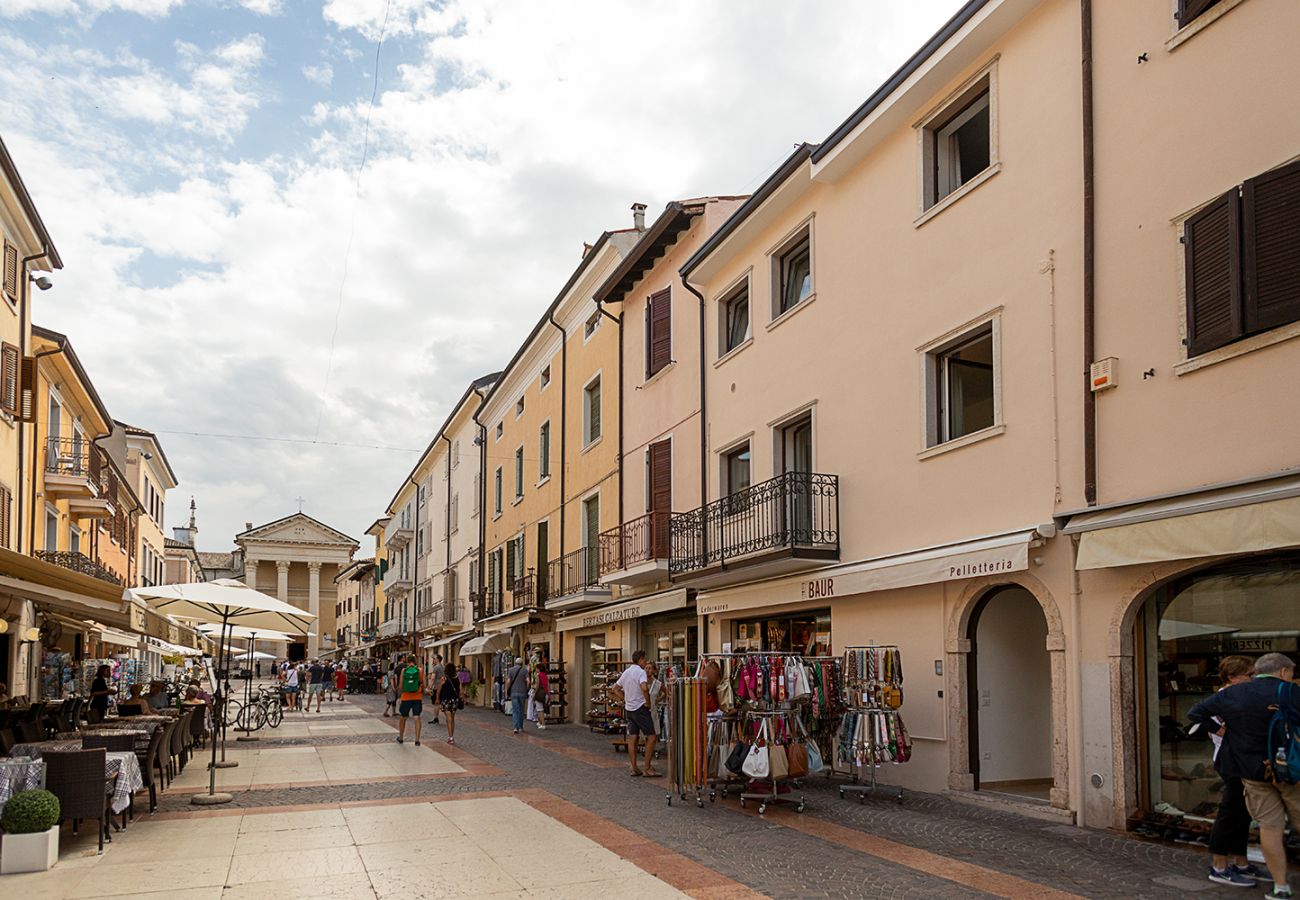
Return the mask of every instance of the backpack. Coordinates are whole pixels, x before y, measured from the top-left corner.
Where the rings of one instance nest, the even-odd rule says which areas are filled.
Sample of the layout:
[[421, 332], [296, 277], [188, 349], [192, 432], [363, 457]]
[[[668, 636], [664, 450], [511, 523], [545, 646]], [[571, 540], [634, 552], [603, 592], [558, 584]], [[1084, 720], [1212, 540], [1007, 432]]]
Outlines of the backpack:
[[403, 670], [401, 681], [401, 690], [405, 693], [414, 693], [420, 691], [420, 671], [418, 667], [414, 666], [409, 666]]
[[[1294, 710], [1294, 686], [1286, 682], [1280, 682], [1277, 687], [1277, 705], [1269, 726], [1268, 738], [1269, 757], [1265, 763], [1267, 780], [1275, 785], [1290, 784], [1300, 784], [1300, 722], [1296, 721]], [[1291, 689], [1284, 698], [1284, 688]]]

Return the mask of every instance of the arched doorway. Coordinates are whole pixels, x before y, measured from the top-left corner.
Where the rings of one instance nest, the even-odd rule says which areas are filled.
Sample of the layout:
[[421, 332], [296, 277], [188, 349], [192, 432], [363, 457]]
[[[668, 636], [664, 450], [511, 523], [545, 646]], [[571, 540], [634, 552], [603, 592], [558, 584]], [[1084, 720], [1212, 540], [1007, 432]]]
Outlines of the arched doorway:
[[1048, 649], [1048, 624], [1038, 599], [1024, 587], [1012, 585], [993, 589], [977, 602], [968, 621], [967, 702], [969, 729], [970, 771], [975, 789], [1009, 794], [1048, 803], [1054, 783], [1052, 662]]

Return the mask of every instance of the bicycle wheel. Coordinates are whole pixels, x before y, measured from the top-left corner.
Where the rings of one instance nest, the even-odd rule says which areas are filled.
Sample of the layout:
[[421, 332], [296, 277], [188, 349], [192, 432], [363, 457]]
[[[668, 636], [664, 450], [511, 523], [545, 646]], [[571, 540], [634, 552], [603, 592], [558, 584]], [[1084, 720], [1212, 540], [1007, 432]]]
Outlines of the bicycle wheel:
[[231, 726], [238, 726], [243, 711], [242, 704], [233, 698], [228, 700], [224, 705], [224, 716], [218, 727], [222, 725]]
[[278, 698], [273, 698], [267, 708], [267, 722], [273, 728], [278, 728], [283, 719], [283, 709]]

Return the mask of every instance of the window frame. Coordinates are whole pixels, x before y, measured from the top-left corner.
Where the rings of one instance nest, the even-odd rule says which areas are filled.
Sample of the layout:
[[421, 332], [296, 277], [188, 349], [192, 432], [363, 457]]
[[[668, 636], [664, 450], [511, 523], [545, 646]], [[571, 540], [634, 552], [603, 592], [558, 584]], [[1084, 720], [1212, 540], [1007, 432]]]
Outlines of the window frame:
[[[719, 316], [719, 359], [724, 358], [746, 345], [753, 337], [753, 298], [749, 273], [723, 293], [718, 302]], [[731, 340], [731, 311], [733, 304], [740, 300], [742, 295], [746, 308], [746, 324], [744, 336], [733, 344]]]
[[548, 418], [540, 424], [538, 429], [539, 445], [539, 466], [538, 485], [542, 484], [551, 477], [551, 446], [551, 420]]
[[515, 418], [518, 419], [525, 413], [525, 397], [521, 394], [517, 400], [515, 407]]
[[[928, 113], [915, 123], [919, 154], [918, 179], [918, 217], [914, 224], [919, 227], [939, 212], [956, 202], [1000, 171], [999, 123], [998, 58], [994, 56], [986, 65], [932, 107]], [[989, 132], [989, 159], [986, 167], [942, 196], [938, 195], [938, 165], [937, 138], [940, 132], [968, 111], [986, 93], [988, 98]]]
[[590, 341], [600, 329], [603, 316], [601, 311], [598, 306], [595, 311], [584, 321], [583, 330], [583, 334], [584, 344]]
[[[941, 337], [918, 348], [922, 369], [922, 400], [921, 453], [927, 455], [972, 443], [1005, 430], [1002, 390], [1002, 359], [1001, 322], [1002, 306], [953, 329]], [[948, 405], [940, 403], [943, 369], [941, 362], [945, 355], [981, 337], [986, 330], [992, 339], [993, 420], [991, 425], [954, 437], [946, 437], [939, 418], [948, 412]]]
[[[776, 323], [815, 300], [817, 287], [816, 270], [816, 259], [813, 220], [811, 216], [798, 225], [768, 253], [771, 278], [770, 326]], [[787, 262], [807, 252], [809, 292], [787, 307], [783, 307], [786, 290]], [[751, 294], [750, 303], [751, 332], [754, 308]]]
[[539, 374], [539, 393], [545, 391], [549, 386], [551, 382], [551, 364], [546, 364]]
[[494, 516], [499, 517], [503, 512], [503, 466], [498, 466], [495, 471], [494, 486]]
[[[603, 412], [603, 390], [602, 371], [598, 371], [583, 385], [582, 392], [583, 405], [582, 434], [584, 451], [599, 442], [603, 436], [604, 417]], [[591, 407], [590, 392], [594, 384], [599, 391], [598, 404], [600, 412], [597, 418], [600, 432], [592, 434]]]
[[516, 448], [513, 458], [515, 490], [514, 499], [516, 503], [523, 499], [524, 494], [525, 456], [525, 450], [522, 444]]

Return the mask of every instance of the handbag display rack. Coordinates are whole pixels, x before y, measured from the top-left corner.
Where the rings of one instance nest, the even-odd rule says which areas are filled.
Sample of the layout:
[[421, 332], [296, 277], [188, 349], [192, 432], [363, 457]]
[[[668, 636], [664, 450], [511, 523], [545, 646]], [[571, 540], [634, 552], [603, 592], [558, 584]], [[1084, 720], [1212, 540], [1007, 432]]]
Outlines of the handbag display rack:
[[[796, 812], [803, 813], [807, 800], [793, 782], [809, 774], [809, 755], [797, 712], [793, 710], [769, 711], [749, 711], [742, 714], [740, 729], [743, 735], [751, 735], [741, 768], [748, 781], [747, 788], [740, 793], [740, 804], [743, 809], [750, 800], [758, 801], [758, 813], [763, 816], [768, 805], [774, 803], [787, 803], [795, 805]], [[752, 790], [754, 784], [768, 783], [770, 790]], [[733, 755], [743, 745], [738, 744], [732, 750]], [[786, 785], [786, 793], [781, 792], [782, 784]]]
[[[850, 776], [853, 783], [840, 785], [838, 792], [841, 799], [850, 793], [856, 794], [860, 803], [876, 791], [878, 770], [886, 763], [904, 763], [910, 760], [911, 742], [899, 710], [903, 702], [903, 670], [900, 650], [896, 645], [858, 645], [845, 648], [842, 665], [842, 693], [845, 705], [833, 748], [832, 773]], [[895, 800], [902, 803], [903, 789], [899, 786]]]
[[701, 678], [674, 678], [665, 688], [668, 695], [668, 715], [664, 738], [668, 763], [668, 782], [667, 803], [671, 806], [675, 793], [685, 803], [690, 792], [694, 792], [697, 806], [703, 807], [703, 793], [708, 782], [708, 749], [705, 708], [705, 681]]

